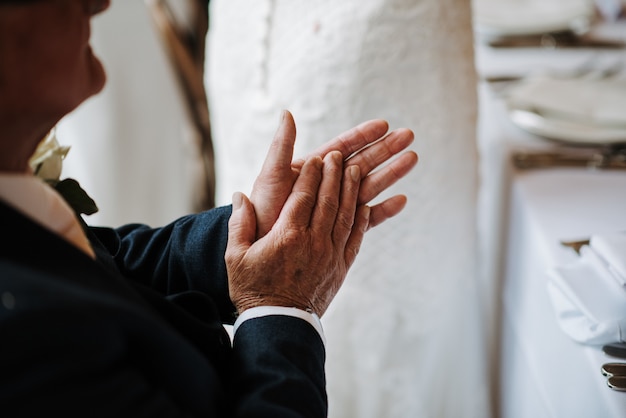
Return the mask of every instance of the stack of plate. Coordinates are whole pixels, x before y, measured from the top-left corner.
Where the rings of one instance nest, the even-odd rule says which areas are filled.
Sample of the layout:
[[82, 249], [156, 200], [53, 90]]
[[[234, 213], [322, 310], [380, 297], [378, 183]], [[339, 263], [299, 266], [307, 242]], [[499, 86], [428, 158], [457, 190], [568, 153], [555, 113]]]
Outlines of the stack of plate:
[[473, 0], [474, 26], [478, 39], [487, 40], [498, 38], [516, 36], [539, 35], [549, 33], [556, 33], [570, 31], [579, 34], [587, 31], [595, 12], [593, 0]]
[[605, 78], [583, 77], [560, 78], [543, 75], [537, 75], [523, 80], [508, 90], [506, 98], [507, 111], [514, 124], [527, 131], [546, 138], [581, 144], [605, 144], [626, 143], [626, 78], [622, 75]]

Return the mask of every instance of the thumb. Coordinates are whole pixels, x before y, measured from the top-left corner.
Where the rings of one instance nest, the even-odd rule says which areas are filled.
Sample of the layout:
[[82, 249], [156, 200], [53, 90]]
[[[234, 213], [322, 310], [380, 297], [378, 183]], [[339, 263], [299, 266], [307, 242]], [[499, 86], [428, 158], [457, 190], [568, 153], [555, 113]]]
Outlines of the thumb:
[[293, 117], [289, 111], [284, 110], [281, 115], [279, 126], [275, 134], [269, 150], [263, 165], [263, 171], [267, 171], [277, 173], [290, 168], [293, 157], [293, 153], [296, 136], [296, 127]]
[[256, 232], [256, 216], [253, 206], [245, 194], [237, 192], [233, 194], [232, 214], [229, 220], [228, 240], [229, 246], [234, 246], [235, 248], [246, 249], [254, 243]]

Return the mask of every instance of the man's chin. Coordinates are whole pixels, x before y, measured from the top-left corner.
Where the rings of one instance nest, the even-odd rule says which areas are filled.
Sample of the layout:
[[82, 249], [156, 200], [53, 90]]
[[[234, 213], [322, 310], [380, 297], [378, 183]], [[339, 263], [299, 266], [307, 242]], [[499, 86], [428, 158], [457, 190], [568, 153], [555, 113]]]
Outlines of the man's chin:
[[107, 76], [103, 65], [99, 58], [98, 58], [91, 52], [91, 64], [92, 84], [93, 88], [90, 96], [96, 95], [102, 91], [106, 83]]

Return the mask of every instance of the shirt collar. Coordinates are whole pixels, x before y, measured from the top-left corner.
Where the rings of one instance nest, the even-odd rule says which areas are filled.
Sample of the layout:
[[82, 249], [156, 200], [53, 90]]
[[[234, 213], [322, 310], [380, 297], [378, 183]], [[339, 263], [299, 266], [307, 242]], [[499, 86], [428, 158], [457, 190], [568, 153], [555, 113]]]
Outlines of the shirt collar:
[[94, 252], [73, 210], [56, 191], [42, 180], [30, 174], [0, 173], [0, 200], [2, 200], [39, 224], [55, 233], [85, 252], [94, 259]]

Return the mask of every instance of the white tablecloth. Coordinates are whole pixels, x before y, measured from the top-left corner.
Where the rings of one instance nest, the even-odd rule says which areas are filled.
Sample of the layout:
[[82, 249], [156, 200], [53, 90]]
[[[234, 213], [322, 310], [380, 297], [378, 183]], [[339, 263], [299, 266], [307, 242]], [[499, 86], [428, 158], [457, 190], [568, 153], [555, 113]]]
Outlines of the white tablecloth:
[[[514, 126], [507, 117], [501, 96], [488, 82], [479, 85], [480, 99], [479, 144], [481, 155], [481, 176], [480, 227], [485, 257], [486, 292], [493, 292], [494, 305], [489, 307], [493, 314], [493, 384], [496, 409], [501, 417], [626, 417], [626, 394], [610, 390], [600, 372], [601, 364], [610, 361], [597, 347], [588, 347], [575, 343], [558, 327], [546, 288], [549, 268], [575, 258], [575, 253], [559, 244], [560, 240], [585, 238], [594, 233], [608, 232], [626, 228], [626, 172], [590, 171], [586, 169], [557, 169], [516, 172], [510, 163], [512, 151], [554, 148], [558, 145], [531, 135]], [[591, 60], [600, 66], [626, 60], [626, 52], [618, 50], [565, 49], [555, 50], [526, 48], [497, 50], [478, 45], [476, 51], [478, 72], [483, 77], [525, 75], [538, 70], [559, 70], [578, 67]]]
[[573, 169], [559, 169], [517, 173], [513, 178], [510, 202], [507, 261], [502, 290], [502, 354], [499, 369], [503, 417], [626, 417], [626, 393], [616, 392], [608, 388], [600, 370], [602, 363], [616, 360], [603, 355], [599, 347], [583, 346], [573, 341], [558, 327], [546, 287], [548, 268], [571, 261], [577, 256], [574, 251], [559, 244], [560, 240], [587, 238], [592, 234], [626, 229], [626, 172], [604, 172]]

